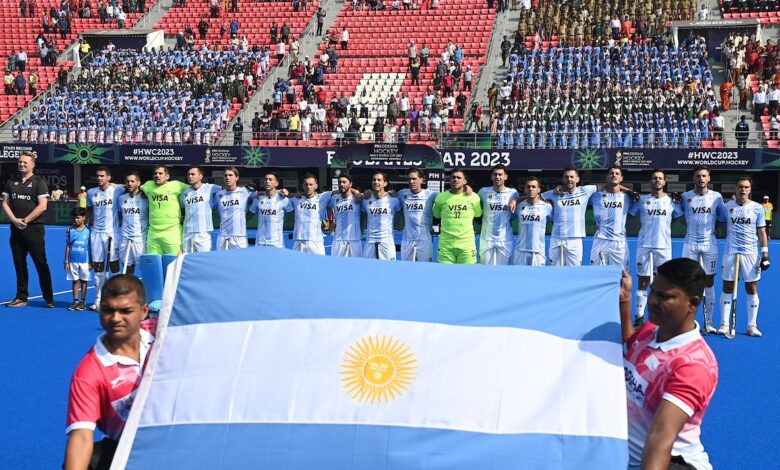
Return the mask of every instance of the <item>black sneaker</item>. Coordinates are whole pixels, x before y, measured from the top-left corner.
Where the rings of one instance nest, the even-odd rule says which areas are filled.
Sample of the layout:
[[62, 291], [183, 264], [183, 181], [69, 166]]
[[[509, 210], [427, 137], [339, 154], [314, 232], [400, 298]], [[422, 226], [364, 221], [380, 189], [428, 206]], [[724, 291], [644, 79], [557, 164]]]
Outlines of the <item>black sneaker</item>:
[[46, 301], [45, 304], [45, 308], [54, 308], [56, 307], [54, 302], [53, 300], [51, 301]]
[[645, 321], [644, 316], [637, 316], [635, 320], [633, 326], [635, 329], [639, 329], [640, 328], [644, 325]]
[[79, 301], [76, 307], [76, 310], [82, 311], [86, 310], [86, 306], [84, 301], [81, 301], [80, 303]]
[[73, 301], [73, 303], [68, 306], [67, 309], [71, 311], [77, 310], [79, 305], [79, 302], [77, 301]]

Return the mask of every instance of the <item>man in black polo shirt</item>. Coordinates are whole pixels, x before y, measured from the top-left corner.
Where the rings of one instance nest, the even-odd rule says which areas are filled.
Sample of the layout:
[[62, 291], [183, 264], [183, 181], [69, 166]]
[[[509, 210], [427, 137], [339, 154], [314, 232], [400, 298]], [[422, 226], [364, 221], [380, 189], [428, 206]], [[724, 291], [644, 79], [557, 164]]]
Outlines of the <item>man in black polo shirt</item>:
[[48, 187], [44, 179], [33, 174], [36, 156], [31, 152], [23, 151], [18, 160], [18, 175], [7, 181], [3, 194], [2, 206], [11, 223], [10, 245], [17, 278], [17, 292], [14, 300], [6, 304], [7, 307], [27, 307], [28, 291], [28, 274], [26, 256], [30, 254], [38, 273], [42, 293], [47, 307], [54, 308], [54, 303], [51, 276], [45, 253], [45, 236], [43, 220], [40, 218], [47, 209]]

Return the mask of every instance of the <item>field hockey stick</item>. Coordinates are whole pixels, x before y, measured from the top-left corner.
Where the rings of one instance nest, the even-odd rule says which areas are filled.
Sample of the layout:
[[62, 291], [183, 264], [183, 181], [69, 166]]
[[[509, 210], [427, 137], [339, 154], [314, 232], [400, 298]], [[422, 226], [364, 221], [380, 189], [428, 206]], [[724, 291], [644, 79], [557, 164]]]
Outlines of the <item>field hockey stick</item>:
[[600, 261], [600, 265], [602, 266], [606, 265], [605, 256], [603, 252], [600, 252], [599, 255]]
[[412, 257], [411, 261], [414, 262], [416, 262], [417, 254], [417, 247], [415, 246], [413, 246], [412, 253]]
[[564, 253], [564, 249], [563, 245], [559, 245], [559, 266], [564, 266], [564, 259], [563, 261]]
[[379, 259], [379, 252], [378, 248], [379, 244], [378, 242], [375, 242], [373, 243], [375, 255], [375, 259]]
[[[704, 326], [702, 330], [704, 336], [708, 335], [707, 329], [707, 325], [708, 319], [707, 313], [706, 292], [706, 287], [702, 295], [702, 309], [704, 321]], [[703, 255], [701, 252], [698, 256], [698, 261], [704, 270], [704, 262]]]
[[346, 243], [346, 257], [351, 257], [351, 245], [348, 240]]
[[492, 254], [492, 265], [497, 265], [497, 251], [495, 247], [491, 250]]
[[729, 322], [729, 330], [724, 336], [729, 339], [734, 339], [736, 334], [736, 322], [737, 304], [740, 268], [741, 260], [741, 256], [738, 252], [735, 256], [735, 273], [733, 286], [732, 299]]
[[127, 269], [129, 258], [131, 247], [131, 240], [128, 239], [127, 247], [125, 253], [123, 265], [121, 273], [125, 274], [127, 273]]
[[106, 254], [104, 262], [104, 272], [108, 274], [110, 271], [109, 265], [111, 260], [111, 251], [112, 247], [113, 237], [109, 236], [107, 242], [107, 247]]

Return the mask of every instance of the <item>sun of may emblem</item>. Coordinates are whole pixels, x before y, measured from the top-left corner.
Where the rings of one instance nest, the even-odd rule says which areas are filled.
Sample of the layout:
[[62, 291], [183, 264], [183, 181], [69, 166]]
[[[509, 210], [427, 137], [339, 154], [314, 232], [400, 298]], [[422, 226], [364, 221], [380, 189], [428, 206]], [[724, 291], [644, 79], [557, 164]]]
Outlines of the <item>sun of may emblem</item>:
[[406, 345], [391, 336], [381, 336], [377, 335], [364, 337], [351, 346], [346, 353], [342, 366], [342, 385], [353, 398], [363, 403], [378, 404], [396, 399], [410, 386], [415, 377], [417, 368], [415, 356]]

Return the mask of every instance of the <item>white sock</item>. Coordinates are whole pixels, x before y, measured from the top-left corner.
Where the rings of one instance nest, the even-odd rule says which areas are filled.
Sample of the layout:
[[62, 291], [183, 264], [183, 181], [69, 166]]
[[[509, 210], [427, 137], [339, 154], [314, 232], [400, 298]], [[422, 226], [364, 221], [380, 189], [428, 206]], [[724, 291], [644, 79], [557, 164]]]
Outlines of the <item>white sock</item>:
[[721, 295], [721, 325], [729, 325], [730, 319], [732, 300], [732, 294], [728, 294], [724, 292]]
[[705, 290], [705, 295], [704, 316], [705, 322], [712, 322], [713, 311], [715, 303], [715, 287], [707, 287]]
[[102, 288], [105, 283], [107, 279], [107, 272], [96, 272], [95, 275], [96, 300], [95, 302], [99, 304], [101, 298], [101, 294]]
[[759, 299], [758, 294], [751, 295], [749, 293], [746, 297], [747, 303], [747, 308], [748, 326], [757, 326], [757, 317], [759, 305]]
[[647, 300], [647, 291], [639, 289], [636, 293], [636, 314], [637, 318], [644, 317]]

